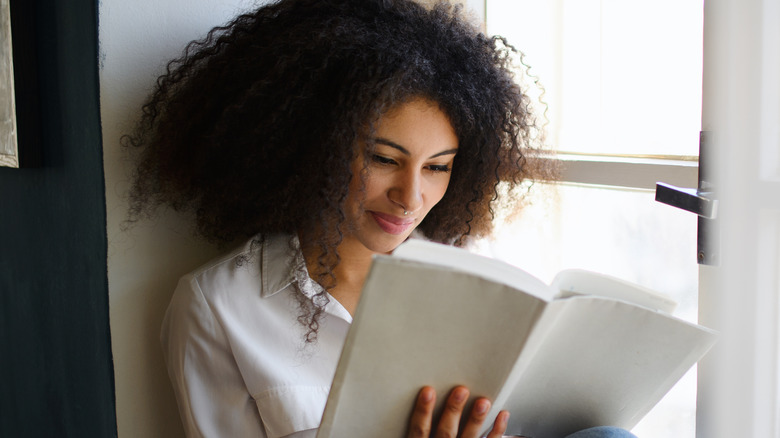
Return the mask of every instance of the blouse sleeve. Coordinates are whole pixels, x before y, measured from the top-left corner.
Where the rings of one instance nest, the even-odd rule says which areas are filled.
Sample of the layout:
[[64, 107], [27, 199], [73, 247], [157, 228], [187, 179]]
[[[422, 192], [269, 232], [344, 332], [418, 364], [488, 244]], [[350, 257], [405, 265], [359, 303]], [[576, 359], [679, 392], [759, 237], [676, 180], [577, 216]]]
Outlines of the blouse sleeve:
[[179, 281], [163, 322], [161, 338], [165, 358], [177, 401], [186, 436], [190, 438], [251, 437], [265, 438], [266, 434], [254, 400], [250, 396], [231, 351], [225, 332], [215, 317], [199, 286], [196, 278], [186, 276]]

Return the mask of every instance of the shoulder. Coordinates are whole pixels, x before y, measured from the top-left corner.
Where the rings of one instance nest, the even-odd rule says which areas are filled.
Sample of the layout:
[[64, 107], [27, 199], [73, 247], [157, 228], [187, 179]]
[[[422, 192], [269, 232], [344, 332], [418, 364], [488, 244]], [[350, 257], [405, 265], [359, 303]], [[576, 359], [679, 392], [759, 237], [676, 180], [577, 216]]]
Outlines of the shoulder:
[[180, 288], [184, 284], [199, 290], [209, 298], [215, 298], [223, 294], [230, 294], [234, 300], [238, 294], [249, 291], [264, 296], [269, 294], [268, 288], [277, 288], [271, 292], [275, 292], [289, 284], [292, 278], [290, 267], [295, 254], [291, 246], [291, 237], [284, 235], [275, 235], [263, 238], [256, 236], [228, 252], [211, 260], [192, 271], [181, 277], [179, 284]]
[[171, 305], [188, 308], [195, 306], [214, 314], [226, 313], [242, 315], [250, 308], [258, 311], [272, 305], [273, 300], [266, 299], [290, 287], [294, 280], [292, 264], [296, 256], [290, 235], [275, 235], [264, 238], [254, 237], [231, 251], [213, 259], [180, 278]]
[[200, 279], [229, 274], [234, 274], [237, 268], [254, 263], [256, 264], [257, 255], [260, 253], [260, 241], [256, 236], [235, 248], [210, 260], [192, 271], [182, 276], [182, 279]]
[[233, 332], [242, 332], [249, 330], [258, 334], [274, 330], [272, 322], [281, 318], [294, 320], [290, 303], [294, 302], [291, 271], [277, 266], [290, 267], [283, 258], [277, 257], [282, 251], [274, 251], [275, 247], [290, 248], [289, 237], [278, 236], [268, 239], [253, 239], [229, 252], [210, 261], [180, 278], [166, 312], [163, 324], [163, 336], [167, 336], [173, 331], [179, 331], [182, 336], [190, 336], [194, 330], [218, 336], [229, 335]]

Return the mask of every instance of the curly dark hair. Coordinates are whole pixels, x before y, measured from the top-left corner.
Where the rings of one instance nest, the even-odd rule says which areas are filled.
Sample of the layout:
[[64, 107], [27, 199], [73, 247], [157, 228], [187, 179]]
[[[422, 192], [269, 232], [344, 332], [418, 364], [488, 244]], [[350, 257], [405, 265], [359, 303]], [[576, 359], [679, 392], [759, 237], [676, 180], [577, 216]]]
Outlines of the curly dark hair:
[[[528, 97], [515, 80], [512, 71], [516, 50], [500, 37], [487, 37], [466, 18], [461, 9], [443, 2], [429, 8], [410, 0], [281, 0], [238, 17], [225, 26], [213, 28], [203, 40], [191, 42], [182, 57], [171, 62], [145, 105], [139, 125], [123, 142], [137, 154], [137, 165], [130, 197], [130, 223], [153, 213], [162, 204], [179, 211], [194, 213], [198, 233], [213, 242], [232, 242], [238, 239], [280, 233], [310, 235], [316, 229], [335, 230], [308, 243], [318, 248], [321, 272], [316, 280], [328, 289], [336, 284], [332, 273], [339, 260], [336, 248], [341, 239], [343, 210], [358, 142], [365, 142], [380, 116], [399, 104], [418, 97], [434, 101], [448, 117], [460, 142], [448, 189], [418, 228], [428, 239], [457, 245], [490, 233], [504, 182], [515, 188], [523, 182], [554, 176], [547, 160], [536, 159], [542, 149], [534, 142], [539, 130]], [[315, 336], [323, 302], [328, 299], [322, 293], [314, 303], [301, 297], [301, 320]]]

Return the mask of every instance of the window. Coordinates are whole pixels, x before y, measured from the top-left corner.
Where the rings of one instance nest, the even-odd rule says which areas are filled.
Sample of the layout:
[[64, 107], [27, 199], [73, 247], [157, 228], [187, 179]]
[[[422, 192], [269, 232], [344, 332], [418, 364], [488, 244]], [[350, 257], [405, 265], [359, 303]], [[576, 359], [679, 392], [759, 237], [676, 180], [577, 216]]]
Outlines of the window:
[[[683, 0], [642, 1], [630, 0], [469, 0], [468, 5], [483, 17], [488, 34], [501, 35], [522, 52], [530, 72], [543, 87], [543, 100], [547, 103], [548, 139], [564, 160], [563, 184], [542, 184], [519, 219], [501, 229], [494, 241], [484, 242], [483, 250], [548, 280], [560, 269], [571, 267], [591, 269], [623, 278], [672, 295], [679, 302], [677, 315], [694, 322], [697, 318], [698, 267], [696, 260], [696, 216], [653, 201], [655, 181], [696, 188], [699, 132], [701, 127], [703, 6], [701, 1]], [[694, 368], [634, 430], [640, 436], [695, 437], [696, 373]]]

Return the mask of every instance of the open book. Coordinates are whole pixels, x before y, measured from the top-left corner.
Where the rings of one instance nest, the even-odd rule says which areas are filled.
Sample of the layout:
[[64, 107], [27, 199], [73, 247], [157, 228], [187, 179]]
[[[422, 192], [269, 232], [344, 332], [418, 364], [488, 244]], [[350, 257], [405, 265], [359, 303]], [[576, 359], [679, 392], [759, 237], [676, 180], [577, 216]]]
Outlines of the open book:
[[521, 435], [534, 438], [557, 438], [588, 427], [608, 425], [631, 429], [714, 343], [717, 335], [711, 330], [672, 317], [673, 302], [661, 295], [616, 279], [584, 271], [563, 271], [550, 286], [521, 270], [500, 261], [473, 254], [465, 250], [419, 240], [410, 240], [399, 247], [392, 256], [375, 256], [339, 362], [317, 438], [369, 437], [404, 438], [418, 390], [428, 384], [437, 390], [437, 416], [449, 391], [458, 384], [469, 387], [473, 399], [482, 395], [494, 401], [486, 423], [486, 430], [501, 408], [511, 412], [507, 435]]

